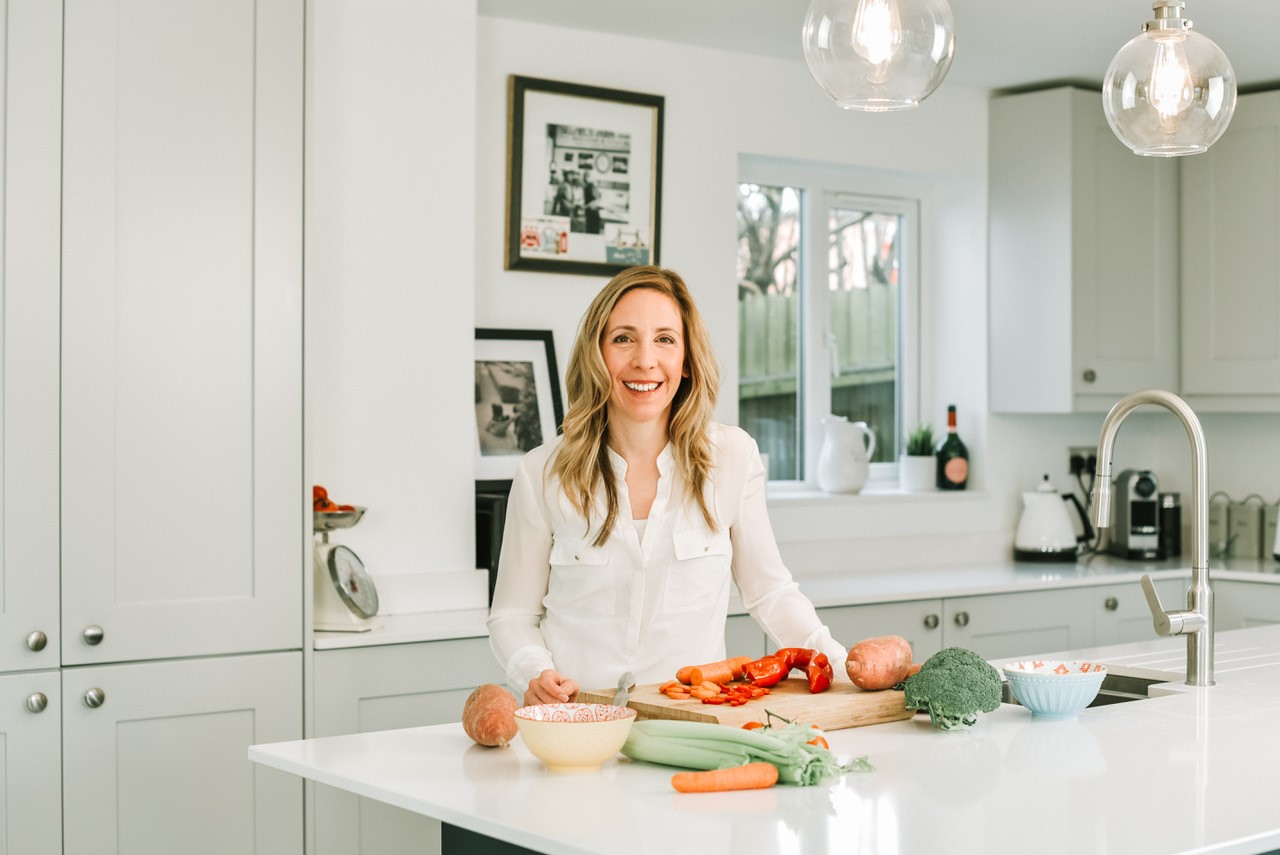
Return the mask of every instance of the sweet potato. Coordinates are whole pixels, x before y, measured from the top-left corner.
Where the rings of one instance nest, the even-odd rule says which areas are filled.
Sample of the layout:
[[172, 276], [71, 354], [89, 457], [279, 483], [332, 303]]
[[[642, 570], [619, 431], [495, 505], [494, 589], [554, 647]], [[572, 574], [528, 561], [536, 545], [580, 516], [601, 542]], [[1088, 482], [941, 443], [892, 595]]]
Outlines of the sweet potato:
[[514, 712], [518, 707], [514, 696], [503, 687], [495, 684], [484, 684], [474, 690], [465, 702], [462, 715], [462, 723], [466, 734], [478, 744], [493, 747], [506, 746], [517, 734]]
[[902, 636], [891, 635], [869, 638], [857, 643], [848, 652], [845, 664], [848, 675], [855, 685], [865, 690], [879, 690], [892, 688], [920, 669], [920, 665], [912, 666], [912, 654], [910, 645]]

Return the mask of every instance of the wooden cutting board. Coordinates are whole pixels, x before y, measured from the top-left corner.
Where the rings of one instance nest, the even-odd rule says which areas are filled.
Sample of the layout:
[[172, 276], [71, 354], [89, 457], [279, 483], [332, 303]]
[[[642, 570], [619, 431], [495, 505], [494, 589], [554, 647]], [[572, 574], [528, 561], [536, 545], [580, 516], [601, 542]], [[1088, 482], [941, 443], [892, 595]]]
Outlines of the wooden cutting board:
[[[766, 722], [766, 710], [793, 721], [817, 725], [826, 731], [883, 723], [911, 718], [915, 712], [906, 709], [902, 690], [864, 691], [845, 681], [836, 682], [825, 692], [810, 694], [806, 678], [792, 677], [771, 688], [770, 694], [741, 706], [703, 704], [699, 699], [673, 700], [659, 692], [657, 683], [637, 686], [631, 693], [627, 706], [637, 710], [637, 720], [656, 719], [675, 719], [726, 724], [739, 727], [749, 721]], [[577, 700], [586, 703], [612, 703], [617, 688], [580, 692]]]

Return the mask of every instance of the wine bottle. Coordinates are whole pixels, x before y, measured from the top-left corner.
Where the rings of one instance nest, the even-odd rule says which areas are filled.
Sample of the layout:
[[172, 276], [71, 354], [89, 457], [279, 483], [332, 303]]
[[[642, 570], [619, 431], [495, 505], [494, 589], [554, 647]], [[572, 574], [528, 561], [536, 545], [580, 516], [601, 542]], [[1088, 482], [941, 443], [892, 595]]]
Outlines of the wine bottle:
[[964, 490], [967, 484], [969, 463], [967, 448], [960, 439], [957, 432], [955, 405], [949, 405], [947, 417], [948, 429], [946, 436], [938, 443], [935, 454], [936, 460], [936, 487], [942, 490]]

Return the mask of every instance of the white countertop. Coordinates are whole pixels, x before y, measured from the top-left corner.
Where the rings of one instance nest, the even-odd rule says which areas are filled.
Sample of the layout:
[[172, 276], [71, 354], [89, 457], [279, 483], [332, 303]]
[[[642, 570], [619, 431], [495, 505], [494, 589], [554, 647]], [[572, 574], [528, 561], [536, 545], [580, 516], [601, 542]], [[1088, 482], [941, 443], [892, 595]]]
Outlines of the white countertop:
[[[869, 604], [1107, 584], [1135, 583], [1144, 572], [1158, 579], [1189, 575], [1189, 558], [1159, 562], [1128, 561], [1104, 554], [1080, 562], [1056, 563], [1001, 562], [841, 575], [796, 576], [801, 589], [817, 607]], [[312, 647], [321, 650], [487, 636], [487, 609], [479, 608], [414, 614], [379, 615], [372, 620], [370, 632], [315, 632]], [[1260, 560], [1227, 559], [1211, 561], [1211, 577], [1280, 584], [1280, 564], [1270, 557]], [[735, 593], [730, 602], [729, 614], [746, 613]]]
[[965, 731], [934, 730], [923, 713], [912, 720], [828, 733], [833, 750], [842, 755], [867, 755], [877, 771], [817, 787], [780, 786], [761, 791], [684, 795], [670, 789], [672, 769], [616, 758], [597, 773], [551, 773], [517, 741], [504, 750], [475, 747], [456, 724], [253, 746], [250, 760], [547, 853], [647, 853], [677, 841], [704, 855], [759, 855], [833, 853], [996, 855], [1000, 853], [1255, 853], [1280, 848], [1280, 630], [1279, 625], [1217, 633], [1216, 686], [1200, 690], [1184, 684], [1185, 639], [1161, 639], [1073, 652], [1125, 671], [1168, 675], [1171, 681], [1158, 697], [1090, 709], [1069, 721], [1037, 721], [1021, 706], [1005, 705]]

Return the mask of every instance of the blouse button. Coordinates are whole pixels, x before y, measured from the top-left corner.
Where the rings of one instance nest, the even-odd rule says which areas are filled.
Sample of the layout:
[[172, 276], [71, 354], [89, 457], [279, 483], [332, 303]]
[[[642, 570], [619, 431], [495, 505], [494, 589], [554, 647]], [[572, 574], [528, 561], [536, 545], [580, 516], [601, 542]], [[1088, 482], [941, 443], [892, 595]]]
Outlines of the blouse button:
[[704, 546], [704, 552], [708, 552], [709, 550], [709, 546]]
[[577, 562], [577, 560], [581, 560], [579, 555], [575, 555], [574, 558]]

